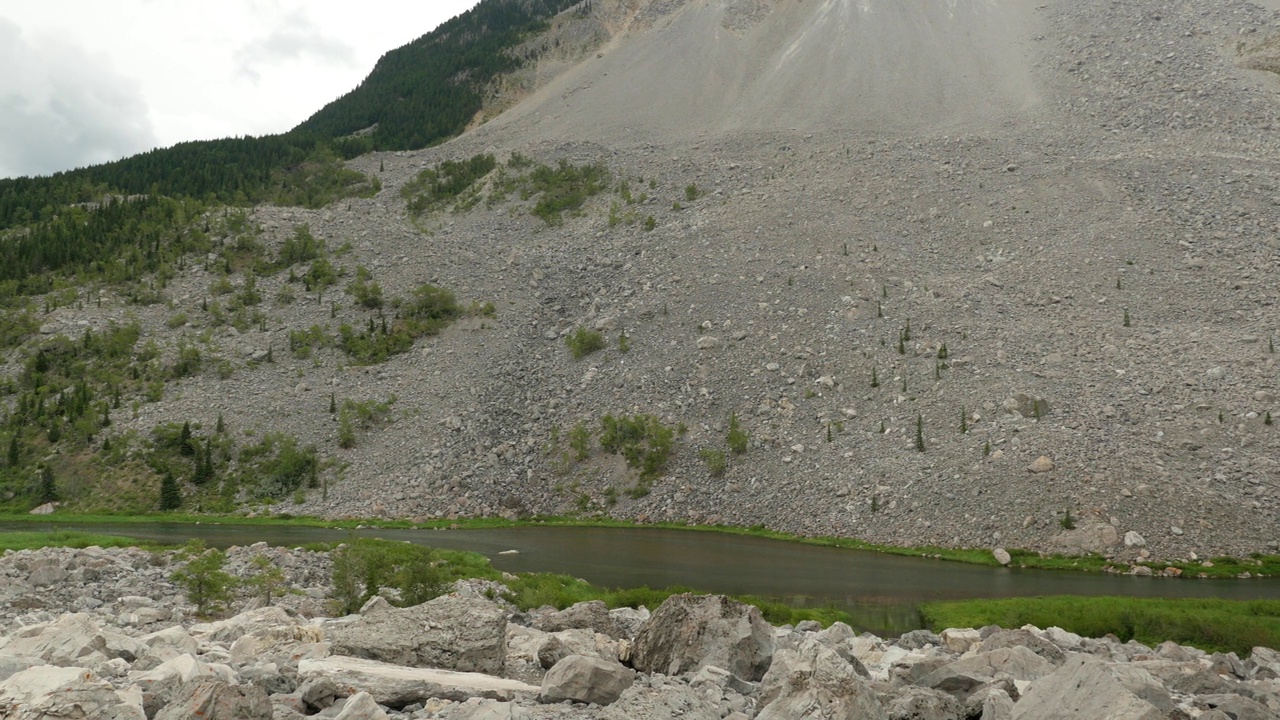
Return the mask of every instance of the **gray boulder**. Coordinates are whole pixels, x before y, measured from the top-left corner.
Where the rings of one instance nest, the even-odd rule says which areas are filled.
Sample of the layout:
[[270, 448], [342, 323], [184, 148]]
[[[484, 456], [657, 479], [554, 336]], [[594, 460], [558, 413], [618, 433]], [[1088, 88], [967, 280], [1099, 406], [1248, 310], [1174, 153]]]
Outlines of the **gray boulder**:
[[87, 667], [113, 658], [108, 649], [107, 637], [91, 616], [83, 613], [63, 614], [48, 625], [32, 627], [10, 641], [4, 648], [5, 655], [33, 657], [53, 665]]
[[1244, 663], [1248, 677], [1261, 680], [1268, 679], [1280, 679], [1280, 651], [1264, 647], [1253, 647], [1249, 657]]
[[368, 692], [360, 692], [347, 698], [340, 711], [334, 720], [388, 720], [388, 716]]
[[461, 701], [476, 697], [506, 701], [518, 698], [534, 698], [539, 692], [539, 687], [513, 680], [476, 673], [424, 668], [411, 668], [354, 657], [333, 656], [328, 658], [302, 660], [299, 664], [299, 675], [304, 689], [311, 681], [328, 680], [344, 694], [366, 691], [381, 705], [399, 707], [433, 698]]
[[849, 663], [832, 650], [817, 642], [802, 643], [798, 650], [782, 649], [774, 655], [772, 665], [761, 681], [759, 696], [761, 709], [755, 720], [793, 720], [797, 718], [832, 718], [866, 720], [887, 720], [887, 715], [871, 688]]
[[909, 686], [890, 700], [884, 707], [889, 720], [967, 720], [968, 716], [964, 707], [954, 698], [942, 692], [916, 686]]
[[981, 653], [946, 664], [925, 675], [917, 681], [919, 685], [943, 691], [959, 697], [965, 697], [978, 688], [991, 682], [999, 676], [1023, 681], [1036, 680], [1052, 673], [1055, 669], [1052, 664], [1026, 647], [1016, 646]]
[[189, 720], [194, 717], [203, 720], [273, 720], [272, 705], [265, 692], [259, 687], [252, 685], [236, 686], [219, 680], [201, 679], [183, 686], [177, 695], [154, 716], [154, 720]]
[[644, 684], [639, 682], [627, 689], [617, 701], [605, 708], [600, 720], [721, 720], [722, 714], [718, 708], [687, 685], [651, 676]]
[[607, 605], [602, 601], [595, 600], [577, 603], [561, 611], [543, 614], [534, 618], [533, 628], [551, 633], [573, 629], [586, 629], [618, 639], [627, 637], [626, 633], [611, 615]]
[[1276, 720], [1280, 715], [1258, 702], [1238, 694], [1225, 693], [1196, 697], [1195, 705], [1223, 713], [1234, 720]]
[[64, 718], [92, 718], [96, 720], [146, 720], [146, 716], [140, 703], [129, 701], [91, 671], [82, 668], [42, 665], [16, 673], [0, 684], [0, 718], [7, 720], [48, 720]]
[[402, 666], [436, 668], [499, 675], [505, 668], [507, 615], [495, 604], [483, 599], [443, 596], [422, 604], [407, 608], [394, 608], [384, 603], [367, 607], [361, 615], [335, 620], [325, 625], [325, 633], [334, 654], [359, 657]]
[[719, 666], [742, 678], [753, 681], [761, 679], [769, 667], [775, 646], [772, 627], [762, 618], [758, 608], [718, 595], [698, 595], [688, 593], [670, 596], [640, 629], [636, 636], [632, 653], [632, 664], [637, 670], [675, 675], [695, 671], [707, 665]]
[[577, 702], [607, 705], [617, 700], [635, 681], [635, 671], [616, 663], [597, 658], [578, 655], [571, 655], [556, 663], [546, 675], [542, 683], [539, 698], [543, 703], [554, 703], [568, 700]]
[[899, 647], [906, 650], [918, 650], [923, 648], [928, 645], [939, 647], [943, 646], [942, 638], [938, 635], [928, 630], [922, 629], [918, 629], [902, 635], [895, 644]]
[[1013, 720], [1091, 720], [1104, 717], [1110, 720], [1162, 720], [1168, 717], [1173, 708], [1172, 700], [1166, 690], [1148, 673], [1138, 668], [1110, 664], [1086, 655], [1074, 655], [1055, 671], [1034, 682], [1014, 707]]
[[1060, 666], [1065, 660], [1065, 653], [1055, 644], [1036, 635], [1028, 630], [1023, 629], [998, 630], [982, 641], [981, 649], [985, 651], [1021, 646], [1028, 649], [1056, 666]]

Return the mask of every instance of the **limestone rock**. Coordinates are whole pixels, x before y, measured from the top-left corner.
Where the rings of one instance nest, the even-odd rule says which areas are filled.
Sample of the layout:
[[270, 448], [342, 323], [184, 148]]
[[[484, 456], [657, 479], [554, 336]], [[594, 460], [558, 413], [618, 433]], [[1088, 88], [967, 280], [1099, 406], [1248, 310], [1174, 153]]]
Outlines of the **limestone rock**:
[[327, 679], [337, 687], [340, 693], [353, 695], [361, 691], [368, 692], [379, 705], [399, 707], [433, 698], [461, 701], [474, 697], [480, 697], [505, 701], [520, 697], [532, 697], [538, 694], [539, 687], [517, 681], [476, 673], [434, 669], [404, 667], [361, 658], [341, 656], [332, 656], [324, 659], [308, 659], [300, 661], [298, 668], [299, 677], [305, 681]]
[[1073, 655], [1058, 670], [1032, 683], [1029, 689], [1014, 706], [1013, 720], [1091, 720], [1105, 717], [1111, 720], [1164, 720], [1173, 706], [1170, 696], [1150, 675], [1139, 669], [1107, 664], [1091, 656]]
[[885, 705], [885, 709], [890, 720], [959, 720], [966, 717], [964, 709], [956, 699], [942, 692], [915, 686], [909, 686]]
[[0, 717], [9, 720], [52, 720], [64, 718], [93, 718], [97, 720], [147, 720], [141, 703], [129, 702], [91, 671], [82, 668], [42, 665], [15, 674], [0, 684]]
[[1025, 647], [1017, 646], [995, 649], [949, 663], [923, 676], [916, 684], [965, 697], [981, 686], [991, 682], [998, 676], [1007, 676], [1017, 680], [1035, 680], [1052, 673], [1055, 669], [1052, 664]]
[[1008, 551], [1003, 548], [995, 548], [993, 551], [993, 556], [997, 562], [1006, 567], [1012, 560], [1012, 558]]
[[107, 637], [90, 615], [82, 613], [64, 614], [33, 634], [15, 638], [4, 647], [5, 655], [34, 657], [57, 666], [80, 666], [85, 667], [111, 659], [107, 646]]
[[580, 655], [572, 655], [556, 663], [544, 678], [539, 695], [541, 702], [552, 703], [568, 700], [601, 705], [607, 705], [617, 700], [635, 681], [635, 672], [617, 663]]
[[613, 619], [607, 606], [603, 601], [596, 600], [577, 603], [563, 610], [535, 617], [533, 625], [536, 629], [551, 633], [571, 629], [588, 629], [617, 639], [627, 636], [621, 626]]
[[325, 625], [325, 633], [334, 654], [365, 658], [408, 667], [426, 667], [501, 675], [505, 665], [506, 639], [506, 615], [496, 604], [483, 599], [443, 596], [422, 604], [407, 608], [386, 607], [366, 614], [332, 621]]
[[347, 699], [339, 713], [334, 720], [388, 720], [387, 715], [368, 692], [359, 692]]
[[1141, 547], [1146, 545], [1146, 540], [1142, 535], [1135, 531], [1129, 531], [1124, 534], [1123, 541], [1126, 547]]
[[635, 639], [632, 655], [632, 664], [637, 670], [675, 675], [695, 671], [709, 664], [721, 667], [744, 679], [755, 681], [761, 679], [769, 667], [775, 645], [772, 628], [763, 619], [758, 608], [718, 595], [699, 595], [684, 593], [669, 597], [641, 628]]
[[1055, 463], [1047, 456], [1041, 455], [1027, 468], [1030, 473], [1046, 473], [1055, 470]]
[[949, 652], [960, 654], [967, 652], [970, 648], [982, 641], [980, 633], [976, 630], [969, 628], [947, 628], [940, 634], [944, 646]]
[[688, 686], [681, 683], [665, 682], [649, 685], [635, 684], [623, 693], [619, 700], [607, 707], [599, 717], [603, 720], [721, 720], [722, 715], [718, 708]]
[[273, 720], [272, 706], [265, 692], [259, 687], [252, 685], [235, 686], [219, 680], [201, 679], [184, 685], [176, 696], [154, 716], [154, 720], [188, 720], [193, 717], [203, 720]]
[[772, 664], [761, 682], [759, 697], [761, 708], [756, 720], [791, 720], [795, 718], [857, 718], [861, 720], [884, 720], [888, 717], [869, 685], [844, 659], [818, 642], [806, 642], [799, 650], [783, 649], [775, 653]]
[[1011, 630], [997, 630], [982, 641], [982, 651], [991, 651], [1003, 648], [1022, 647], [1030, 650], [1056, 667], [1061, 665], [1065, 660], [1065, 655], [1058, 646], [1026, 629], [1015, 629]]

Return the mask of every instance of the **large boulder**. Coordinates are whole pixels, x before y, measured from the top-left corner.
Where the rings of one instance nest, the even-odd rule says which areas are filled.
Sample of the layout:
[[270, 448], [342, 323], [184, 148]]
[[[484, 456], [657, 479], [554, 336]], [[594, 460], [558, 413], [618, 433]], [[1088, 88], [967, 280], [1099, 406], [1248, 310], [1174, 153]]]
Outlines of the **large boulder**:
[[533, 628], [550, 633], [574, 629], [584, 629], [607, 635], [615, 639], [627, 637], [626, 633], [611, 615], [607, 605], [602, 601], [595, 600], [577, 603], [561, 611], [544, 613], [534, 617]]
[[908, 686], [885, 703], [886, 713], [890, 720], [961, 720], [969, 717], [966, 709], [954, 698], [946, 693], [916, 686]]
[[568, 700], [577, 702], [607, 705], [617, 700], [635, 681], [635, 671], [616, 663], [593, 657], [571, 655], [556, 663], [545, 676], [541, 688], [539, 698], [543, 703], [554, 703]]
[[870, 686], [849, 662], [819, 642], [804, 642], [797, 650], [781, 649], [774, 655], [772, 665], [762, 679], [759, 694], [760, 711], [755, 720], [793, 720], [797, 718], [822, 718], [858, 720], [885, 720], [887, 715]]
[[184, 688], [202, 680], [219, 681], [228, 684], [236, 683], [239, 679], [235, 671], [226, 665], [203, 662], [190, 655], [179, 655], [148, 671], [138, 674], [133, 677], [137, 687], [142, 691], [150, 715], [182, 694]]
[[1002, 648], [1025, 647], [1054, 665], [1059, 667], [1065, 660], [1065, 653], [1055, 644], [1026, 629], [1014, 629], [1006, 630], [1002, 629], [994, 632], [982, 641], [981, 650], [990, 651]]
[[698, 595], [686, 593], [670, 596], [652, 615], [636, 635], [632, 652], [632, 664], [637, 670], [675, 675], [696, 671], [704, 666], [713, 665], [724, 668], [741, 678], [754, 681], [762, 678], [769, 667], [775, 648], [773, 629], [762, 617], [758, 608], [718, 595]]
[[1013, 646], [976, 654], [944, 665], [921, 677], [916, 684], [952, 694], [964, 698], [978, 688], [993, 681], [999, 676], [1024, 681], [1036, 680], [1052, 673], [1055, 669], [1052, 664], [1026, 647]]
[[360, 692], [348, 698], [342, 706], [340, 711], [334, 720], [388, 720], [388, 716], [368, 692]]
[[498, 675], [504, 671], [506, 647], [506, 615], [498, 605], [484, 599], [443, 596], [422, 604], [407, 608], [396, 608], [384, 603], [371, 603], [358, 615], [331, 621], [325, 625], [325, 634], [333, 654], [359, 657], [402, 666], [445, 669]]
[[31, 657], [38, 658], [52, 665], [88, 667], [115, 657], [108, 649], [107, 637], [91, 616], [84, 613], [63, 614], [51, 623], [27, 628], [7, 643], [3, 648], [6, 655]]
[[605, 708], [599, 716], [602, 720], [721, 720], [723, 714], [717, 706], [698, 694], [695, 690], [684, 684], [657, 677], [648, 677], [625, 691], [617, 701]]
[[1013, 720], [1080, 720], [1102, 718], [1113, 720], [1165, 720], [1173, 709], [1172, 700], [1167, 691], [1150, 674], [1139, 668], [1108, 663], [1087, 655], [1072, 655], [1058, 670], [1031, 683], [1030, 688], [1014, 706]]
[[92, 672], [83, 668], [44, 665], [31, 668], [15, 674], [0, 684], [0, 718], [7, 720], [50, 720], [64, 718], [92, 718], [96, 720], [147, 720], [143, 708], [136, 698], [128, 699]]
[[518, 698], [533, 698], [540, 692], [539, 687], [513, 680], [476, 673], [399, 666], [356, 657], [333, 656], [322, 659], [309, 659], [300, 661], [298, 671], [304, 686], [312, 681], [327, 680], [336, 687], [340, 695], [350, 696], [361, 691], [368, 692], [379, 705], [398, 707], [435, 698], [462, 702], [473, 697], [485, 698], [506, 701]]
[[182, 687], [175, 697], [154, 716], [154, 720], [189, 720], [196, 717], [202, 720], [273, 720], [273, 708], [265, 692], [259, 687], [252, 685], [232, 685], [220, 680], [208, 679], [199, 679]]

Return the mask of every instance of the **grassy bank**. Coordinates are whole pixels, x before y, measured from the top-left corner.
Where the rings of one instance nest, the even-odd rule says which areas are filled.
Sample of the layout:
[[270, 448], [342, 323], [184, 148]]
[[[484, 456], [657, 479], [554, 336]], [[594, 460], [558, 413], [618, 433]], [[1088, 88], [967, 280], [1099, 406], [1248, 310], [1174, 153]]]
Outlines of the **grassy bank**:
[[1123, 641], [1135, 640], [1150, 646], [1169, 640], [1211, 652], [1233, 651], [1245, 658], [1254, 646], [1280, 647], [1280, 600], [1238, 601], [1215, 599], [1167, 599], [1112, 597], [1081, 598], [1069, 596], [925, 603], [920, 610], [927, 624], [936, 631], [951, 627], [981, 627], [990, 624], [1012, 629], [1028, 623], [1043, 628], [1056, 626], [1086, 637], [1099, 637], [1112, 633]]
[[141, 547], [151, 549], [159, 547], [155, 545], [124, 536], [68, 531], [42, 532], [35, 531], [31, 532], [0, 532], [0, 552], [11, 550], [37, 549], [47, 547], [60, 547], [83, 548], [92, 546], [109, 547]]
[[[253, 517], [238, 515], [193, 515], [162, 513], [142, 515], [70, 515], [36, 516], [0, 513], [0, 522], [65, 523], [142, 523], [173, 522], [316, 527], [348, 529], [367, 528], [392, 529], [492, 529], [518, 527], [572, 527], [645, 528], [724, 533], [820, 546], [869, 551], [901, 556], [931, 558], [993, 567], [999, 564], [988, 549], [880, 545], [854, 539], [822, 536], [802, 536], [773, 530], [760, 526], [694, 525], [672, 522], [642, 523], [606, 518], [548, 517], [511, 521], [498, 518], [480, 518], [418, 522], [406, 519], [331, 519], [277, 515]], [[1176, 568], [1182, 578], [1236, 578], [1247, 572], [1253, 576], [1280, 576], [1280, 555], [1255, 554], [1245, 558], [1213, 557], [1208, 567], [1199, 562], [1141, 563], [1159, 574], [1167, 568]], [[1008, 548], [1013, 567], [1091, 572], [1127, 572], [1131, 566], [1094, 554], [1071, 556]]]

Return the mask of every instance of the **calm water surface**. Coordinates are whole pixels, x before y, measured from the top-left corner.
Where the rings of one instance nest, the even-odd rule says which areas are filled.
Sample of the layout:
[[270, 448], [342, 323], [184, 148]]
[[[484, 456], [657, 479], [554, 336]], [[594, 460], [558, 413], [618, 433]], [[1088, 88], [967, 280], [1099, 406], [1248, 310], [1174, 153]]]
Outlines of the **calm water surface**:
[[[706, 592], [755, 595], [781, 599], [798, 606], [833, 606], [853, 614], [864, 628], [882, 632], [898, 632], [921, 626], [915, 605], [928, 600], [1046, 595], [1114, 595], [1156, 597], [1216, 597], [1234, 599], [1280, 599], [1280, 578], [1241, 580], [1183, 580], [991, 567], [706, 532], [653, 529], [526, 527], [476, 530], [362, 530], [359, 535], [483, 553], [499, 570], [566, 573], [604, 587], [685, 585]], [[351, 531], [303, 527], [166, 524], [79, 525], [52, 523], [0, 524], [0, 530], [70, 529], [121, 535], [178, 545], [195, 536], [218, 548], [264, 541], [285, 546], [344, 540]]]

